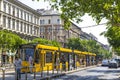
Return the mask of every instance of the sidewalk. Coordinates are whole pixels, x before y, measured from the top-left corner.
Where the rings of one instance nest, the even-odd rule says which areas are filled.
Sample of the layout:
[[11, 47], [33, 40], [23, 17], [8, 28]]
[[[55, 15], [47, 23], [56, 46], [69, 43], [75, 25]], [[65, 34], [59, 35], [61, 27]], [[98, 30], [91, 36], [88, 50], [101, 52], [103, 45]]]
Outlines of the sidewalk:
[[[43, 72], [39, 72], [31, 74], [29, 73], [20, 75], [22, 76], [21, 79], [22, 80], [47, 80], [52, 78], [61, 76], [72, 73], [78, 71], [87, 69], [92, 68], [97, 66], [95, 65], [93, 66], [85, 67], [74, 69], [76, 70], [66, 71], [67, 72], [63, 71], [54, 71], [54, 74], [53, 71], [48, 71], [50, 72], [45, 71]], [[5, 71], [5, 80], [15, 80], [15, 73], [14, 68], [13, 70], [9, 71], [11, 70], [4, 70], [7, 71], [6, 73]], [[3, 73], [4, 72], [0, 71], [0, 80], [3, 80]]]

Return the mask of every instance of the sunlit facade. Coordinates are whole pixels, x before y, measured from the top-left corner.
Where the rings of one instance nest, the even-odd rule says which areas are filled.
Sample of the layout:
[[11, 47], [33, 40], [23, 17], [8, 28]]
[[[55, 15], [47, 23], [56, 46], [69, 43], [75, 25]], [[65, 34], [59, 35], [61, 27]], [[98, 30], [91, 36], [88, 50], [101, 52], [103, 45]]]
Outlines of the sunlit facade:
[[36, 37], [39, 37], [39, 26], [40, 28], [39, 19], [40, 14], [36, 11], [33, 9], [20, 2], [17, 0], [0, 0], [0, 28], [2, 29], [6, 29], [11, 31], [17, 34], [23, 38], [29, 40], [30, 40], [34, 37], [32, 36]]

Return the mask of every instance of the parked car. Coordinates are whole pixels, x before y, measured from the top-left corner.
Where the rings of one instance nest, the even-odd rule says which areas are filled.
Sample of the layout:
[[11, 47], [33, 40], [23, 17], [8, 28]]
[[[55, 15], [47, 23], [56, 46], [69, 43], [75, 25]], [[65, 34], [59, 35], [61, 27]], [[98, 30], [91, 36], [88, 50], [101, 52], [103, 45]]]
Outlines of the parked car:
[[109, 60], [105, 59], [103, 60], [102, 61], [102, 66], [108, 66], [109, 64]]
[[120, 66], [120, 59], [115, 59], [118, 63], [119, 68]]
[[113, 59], [109, 61], [109, 63], [108, 67], [111, 68], [118, 68], [119, 66], [119, 64], [117, 60]]

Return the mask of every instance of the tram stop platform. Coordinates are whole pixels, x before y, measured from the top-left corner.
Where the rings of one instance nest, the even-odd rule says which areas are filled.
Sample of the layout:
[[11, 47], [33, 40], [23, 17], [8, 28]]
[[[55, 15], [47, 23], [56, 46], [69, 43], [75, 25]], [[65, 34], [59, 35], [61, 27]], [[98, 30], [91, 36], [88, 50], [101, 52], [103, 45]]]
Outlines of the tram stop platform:
[[[88, 69], [91, 68], [96, 67], [96, 65], [92, 66], [84, 67], [86, 66], [82, 67], [80, 67], [73, 70], [67, 71], [53, 70], [55, 71], [46, 71], [34, 73], [22, 73], [21, 75], [21, 79], [19, 80], [47, 80], [57, 77], [63, 76], [67, 74], [68, 74], [82, 70]], [[3, 69], [5, 68], [0, 68], [0, 80], [16, 80], [16, 76], [15, 72], [13, 68], [9, 69], [10, 68]]]

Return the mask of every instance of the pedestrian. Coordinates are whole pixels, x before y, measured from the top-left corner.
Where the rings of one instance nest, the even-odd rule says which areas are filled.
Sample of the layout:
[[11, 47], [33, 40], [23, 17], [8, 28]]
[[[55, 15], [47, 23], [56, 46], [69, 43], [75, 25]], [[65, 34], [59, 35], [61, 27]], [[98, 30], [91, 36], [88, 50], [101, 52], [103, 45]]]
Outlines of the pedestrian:
[[62, 69], [65, 70], [66, 70], [66, 61], [64, 57], [64, 55], [62, 55], [61, 59], [62, 65]]
[[16, 57], [15, 60], [14, 64], [15, 66], [16, 76], [17, 80], [20, 80], [21, 78], [21, 72], [22, 62], [20, 58]]
[[29, 56], [29, 65], [30, 73], [32, 73], [33, 64], [33, 60], [32, 56]]

